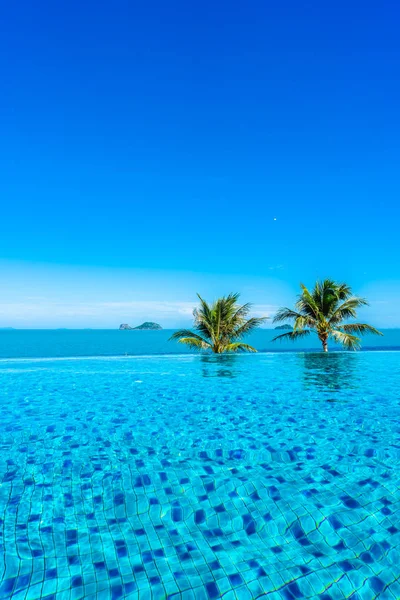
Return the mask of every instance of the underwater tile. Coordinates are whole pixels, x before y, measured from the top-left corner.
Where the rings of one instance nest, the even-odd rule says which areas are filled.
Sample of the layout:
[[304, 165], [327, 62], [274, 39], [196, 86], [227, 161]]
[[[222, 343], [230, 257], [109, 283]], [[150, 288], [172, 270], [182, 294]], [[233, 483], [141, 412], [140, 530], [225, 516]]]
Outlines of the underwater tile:
[[[377, 354], [339, 355], [340, 369], [326, 372], [317, 357], [294, 354], [233, 357], [233, 378], [221, 374], [217, 364], [199, 358], [157, 357], [134, 359], [59, 361], [17, 363], [11, 367], [0, 364], [0, 389], [7, 394], [7, 403], [1, 406], [0, 428], [7, 443], [0, 456], [0, 526], [8, 551], [0, 589], [0, 599], [56, 596], [55, 600], [83, 597], [99, 599], [169, 597], [206, 600], [214, 597], [253, 599], [267, 592], [269, 600], [307, 598], [368, 600], [400, 597], [396, 571], [399, 560], [400, 479], [393, 467], [400, 459], [398, 394], [400, 363], [396, 353]], [[390, 364], [391, 378], [385, 376]]]

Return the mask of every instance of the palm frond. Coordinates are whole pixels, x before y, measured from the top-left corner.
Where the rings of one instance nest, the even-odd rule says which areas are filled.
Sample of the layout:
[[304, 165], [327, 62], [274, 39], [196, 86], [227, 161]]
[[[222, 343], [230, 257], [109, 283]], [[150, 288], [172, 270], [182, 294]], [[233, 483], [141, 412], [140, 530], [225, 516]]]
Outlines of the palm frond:
[[312, 333], [312, 330], [308, 329], [303, 329], [305, 330], [295, 330], [291, 332], [284, 333], [277, 336], [272, 339], [273, 342], [278, 340], [282, 341], [284, 339], [288, 339], [292, 341], [306, 337]]
[[194, 349], [204, 350], [211, 349], [212, 349], [212, 346], [207, 342], [196, 337], [182, 337], [177, 340], [178, 342], [186, 345]]
[[300, 284], [302, 292], [297, 301], [295, 306], [298, 312], [302, 313], [303, 315], [307, 315], [316, 318], [318, 317], [319, 307], [313, 296], [309, 291], [304, 284]]
[[226, 352], [230, 352], [234, 353], [241, 352], [249, 352], [256, 353], [257, 351], [255, 348], [248, 344], [247, 344], [240, 342], [234, 342], [236, 343], [231, 343], [226, 346], [225, 349]]
[[238, 293], [232, 293], [232, 292], [227, 295], [229, 296], [223, 297], [227, 303], [233, 306], [234, 305], [236, 305], [240, 297], [240, 294]]
[[350, 297], [337, 307], [334, 311], [330, 316], [329, 320], [330, 324], [335, 325], [341, 322], [346, 319], [352, 318], [356, 318], [357, 314], [357, 308], [368, 305], [368, 302], [364, 298], [358, 297]]
[[337, 284], [336, 282], [336, 289], [339, 301], [343, 301], [352, 296], [352, 290], [350, 286], [345, 283], [341, 283]]
[[327, 314], [332, 306], [332, 304], [337, 303], [338, 299], [335, 288], [335, 281], [328, 279], [321, 281], [317, 281], [311, 294], [314, 300], [316, 305], [321, 313], [325, 315]]
[[200, 301], [200, 308], [194, 308], [193, 315], [195, 319], [195, 323], [205, 323], [210, 326], [212, 324], [213, 316], [212, 312], [212, 308], [198, 293], [197, 295]]
[[250, 305], [238, 306], [237, 302], [240, 295], [231, 293], [228, 296], [220, 298], [216, 303], [215, 307], [217, 330], [217, 334], [223, 336], [230, 335], [233, 330], [240, 324], [244, 322], [245, 318], [249, 311]]
[[358, 350], [360, 347], [360, 340], [357, 336], [337, 330], [331, 330], [331, 334], [335, 341], [341, 344], [345, 347], [350, 350]]
[[346, 300], [351, 294], [351, 288], [346, 284], [342, 283], [338, 283], [331, 279], [326, 279], [321, 281], [317, 281], [312, 292], [312, 296], [319, 309], [319, 312], [327, 318], [335, 312], [340, 301]]
[[205, 319], [197, 319], [195, 322], [194, 327], [196, 331], [197, 331], [199, 335], [207, 340], [213, 340], [214, 331], [213, 328], [213, 323], [209, 322]]
[[208, 340], [213, 340], [213, 310], [205, 300], [198, 294], [197, 295], [200, 301], [200, 307], [193, 310], [193, 314], [194, 318], [194, 327], [200, 334], [202, 336]]
[[317, 322], [315, 318], [307, 316], [303, 316], [301, 315], [295, 319], [293, 329], [294, 327], [294, 331], [301, 330], [308, 328], [313, 329], [317, 326]]
[[193, 339], [202, 344], [210, 345], [208, 341], [203, 338], [199, 335], [192, 331], [188, 329], [182, 329], [173, 333], [169, 339], [170, 340], [175, 340], [182, 343], [189, 343], [187, 342], [182, 342], [183, 339]]
[[269, 318], [267, 317], [252, 317], [239, 326], [238, 328], [232, 331], [232, 337], [235, 339], [239, 339], [245, 335], [246, 335], [258, 328]]
[[325, 318], [334, 312], [339, 302], [338, 288], [336, 284], [331, 280], [325, 280], [322, 284], [322, 292], [320, 304], [320, 311], [324, 316]]
[[236, 329], [242, 325], [245, 321], [251, 309], [251, 303], [247, 303], [237, 308], [235, 306], [235, 311], [229, 320], [229, 324], [232, 330]]
[[276, 323], [288, 320], [293, 320], [298, 318], [302, 316], [300, 313], [286, 307], [281, 307], [277, 312], [273, 318], [272, 323]]
[[375, 328], [367, 324], [361, 323], [353, 323], [349, 324], [345, 324], [337, 327], [337, 330], [352, 334], [353, 333], [360, 334], [358, 335], [373, 334], [383, 336], [384, 334]]

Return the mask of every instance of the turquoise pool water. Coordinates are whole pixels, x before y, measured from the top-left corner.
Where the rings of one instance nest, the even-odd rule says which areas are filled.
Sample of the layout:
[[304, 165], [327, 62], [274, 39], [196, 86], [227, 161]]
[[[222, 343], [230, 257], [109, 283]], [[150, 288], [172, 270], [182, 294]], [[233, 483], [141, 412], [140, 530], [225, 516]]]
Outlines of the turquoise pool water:
[[114, 599], [122, 598], [249, 599], [265, 596], [274, 600], [304, 598], [400, 599], [400, 394], [400, 352], [367, 352], [355, 354], [266, 354], [219, 358], [194, 356], [0, 361], [0, 494], [0, 599]]

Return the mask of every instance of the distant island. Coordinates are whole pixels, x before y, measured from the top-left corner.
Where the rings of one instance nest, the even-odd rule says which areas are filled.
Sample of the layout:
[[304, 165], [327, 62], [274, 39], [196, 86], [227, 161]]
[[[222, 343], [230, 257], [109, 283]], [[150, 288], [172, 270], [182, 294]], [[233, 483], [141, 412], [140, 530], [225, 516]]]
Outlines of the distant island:
[[8, 331], [13, 330], [15, 330], [15, 328], [11, 327], [0, 327], [0, 330]]
[[293, 329], [294, 328], [290, 325], [288, 324], [285, 324], [275, 327], [275, 330], [288, 330], [292, 331]]
[[161, 330], [162, 328], [160, 325], [154, 322], [145, 322], [140, 325], [136, 327], [133, 327], [127, 324], [122, 324], [119, 326], [119, 330]]

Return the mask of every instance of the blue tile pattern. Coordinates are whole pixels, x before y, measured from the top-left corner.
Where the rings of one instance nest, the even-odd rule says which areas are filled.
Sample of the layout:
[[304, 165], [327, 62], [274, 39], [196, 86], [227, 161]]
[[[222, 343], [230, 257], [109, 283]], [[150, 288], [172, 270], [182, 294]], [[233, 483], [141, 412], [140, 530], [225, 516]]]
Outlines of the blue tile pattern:
[[265, 596], [271, 600], [304, 598], [368, 600], [400, 598], [400, 353], [272, 354], [231, 357], [159, 357], [53, 360], [0, 360], [0, 600], [162, 598], [248, 600]]

